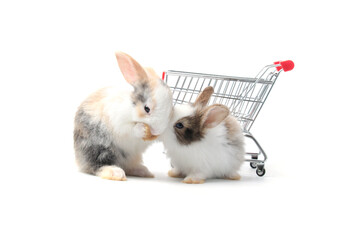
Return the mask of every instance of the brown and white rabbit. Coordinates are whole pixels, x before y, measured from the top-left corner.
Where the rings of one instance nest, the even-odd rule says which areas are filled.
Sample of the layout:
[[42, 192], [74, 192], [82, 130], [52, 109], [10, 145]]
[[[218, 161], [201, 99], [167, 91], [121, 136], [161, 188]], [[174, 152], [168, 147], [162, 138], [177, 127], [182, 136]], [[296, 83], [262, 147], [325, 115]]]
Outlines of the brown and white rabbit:
[[158, 77], [152, 69], [145, 69], [131, 57], [125, 53], [117, 52], [116, 55], [118, 65], [126, 81], [133, 86], [134, 91], [125, 91], [117, 87], [110, 87], [101, 89], [89, 96], [79, 107], [75, 117], [74, 144], [76, 160], [81, 171], [107, 179], [116, 180], [126, 180], [126, 175], [130, 175], [144, 177], [154, 177], [143, 164], [142, 159], [142, 154], [152, 142], [147, 140], [152, 140], [162, 133], [168, 125], [171, 114], [173, 110], [172, 103], [172, 95], [170, 90], [166, 84]]
[[167, 155], [171, 160], [172, 169], [167, 173], [172, 177], [184, 177], [183, 183], [202, 183], [209, 178], [222, 178], [236, 180], [240, 179], [238, 172], [241, 165], [244, 161], [244, 139], [241, 127], [237, 120], [229, 114], [228, 108], [224, 105], [218, 104], [207, 106], [209, 100], [214, 91], [212, 87], [207, 87], [198, 97], [194, 104], [186, 105], [176, 105], [174, 109], [174, 113], [169, 126], [161, 137], [166, 150]]

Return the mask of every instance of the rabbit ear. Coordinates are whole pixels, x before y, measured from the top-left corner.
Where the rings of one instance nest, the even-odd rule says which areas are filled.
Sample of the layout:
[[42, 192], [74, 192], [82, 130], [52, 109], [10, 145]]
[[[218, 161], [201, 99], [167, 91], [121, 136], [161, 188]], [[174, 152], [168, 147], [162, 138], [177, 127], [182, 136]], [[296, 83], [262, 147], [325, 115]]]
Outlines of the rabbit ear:
[[206, 109], [206, 110], [203, 116], [202, 123], [204, 128], [213, 128], [215, 127], [225, 119], [229, 114], [229, 110], [226, 106], [219, 104], [215, 104], [210, 106]]
[[208, 86], [203, 90], [197, 98], [194, 104], [197, 107], [201, 107], [201, 108], [205, 107], [208, 103], [212, 94], [213, 94], [214, 90], [212, 86]]
[[144, 67], [145, 72], [146, 72], [148, 77], [151, 79], [157, 79], [155, 80], [161, 79], [156, 73], [154, 69], [150, 67]]
[[118, 65], [124, 77], [127, 82], [133, 85], [135, 82], [140, 81], [146, 80], [148, 78], [146, 73], [139, 63], [135, 61], [132, 57], [122, 52], [116, 52], [115, 54], [117, 59]]

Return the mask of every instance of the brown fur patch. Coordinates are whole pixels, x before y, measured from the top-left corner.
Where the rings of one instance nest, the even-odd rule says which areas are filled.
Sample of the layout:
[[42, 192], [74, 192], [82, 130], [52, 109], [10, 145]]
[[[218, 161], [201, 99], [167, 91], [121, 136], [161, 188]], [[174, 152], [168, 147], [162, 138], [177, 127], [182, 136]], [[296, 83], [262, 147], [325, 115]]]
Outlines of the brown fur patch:
[[200, 108], [204, 108], [208, 103], [211, 97], [211, 96], [214, 92], [214, 90], [212, 86], [208, 86], [200, 93], [195, 102], [193, 105]]
[[143, 124], [145, 125], [145, 136], [143, 138], [144, 141], [150, 141], [154, 140], [159, 136], [156, 136], [152, 135], [150, 128], [147, 124]]
[[[174, 125], [174, 129], [178, 142], [185, 145], [189, 145], [193, 142], [199, 141], [205, 136], [207, 128], [210, 128], [209, 125], [213, 125], [213, 122], [207, 122], [209, 119], [207, 115], [215, 108], [219, 108], [219, 107], [223, 110], [228, 110], [223, 112], [226, 114], [222, 114], [218, 116], [211, 116], [211, 120], [215, 121], [219, 123], [223, 121], [228, 116], [229, 112], [227, 107], [223, 105], [219, 104], [215, 104], [204, 108], [198, 108], [194, 114], [190, 116], [184, 117], [178, 120]], [[180, 129], [175, 126], [179, 123], [183, 123], [183, 128]]]
[[[201, 140], [204, 136], [205, 135], [204, 130], [201, 123], [203, 114], [202, 111], [197, 111], [194, 115], [185, 117], [180, 119], [175, 123], [174, 128], [176, 136], [180, 144], [188, 145], [193, 142]], [[177, 122], [178, 123], [182, 123], [184, 127], [180, 129], [176, 127]]]

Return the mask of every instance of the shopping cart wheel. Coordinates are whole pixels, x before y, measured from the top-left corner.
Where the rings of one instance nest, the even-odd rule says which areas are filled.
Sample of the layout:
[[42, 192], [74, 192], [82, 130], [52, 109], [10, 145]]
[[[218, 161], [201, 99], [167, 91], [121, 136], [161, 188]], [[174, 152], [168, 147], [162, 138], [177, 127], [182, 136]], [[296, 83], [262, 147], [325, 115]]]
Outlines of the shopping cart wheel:
[[250, 167], [254, 169], [258, 168], [257, 167], [257, 164], [254, 162], [250, 162]]
[[[257, 167], [257, 163], [255, 162], [250, 162], [250, 167], [254, 169], [258, 168]], [[259, 154], [255, 153], [251, 155], [251, 159], [256, 160], [258, 159], [258, 155]]]
[[266, 172], [265, 168], [257, 168], [256, 170], [256, 174], [260, 177], [264, 176]]

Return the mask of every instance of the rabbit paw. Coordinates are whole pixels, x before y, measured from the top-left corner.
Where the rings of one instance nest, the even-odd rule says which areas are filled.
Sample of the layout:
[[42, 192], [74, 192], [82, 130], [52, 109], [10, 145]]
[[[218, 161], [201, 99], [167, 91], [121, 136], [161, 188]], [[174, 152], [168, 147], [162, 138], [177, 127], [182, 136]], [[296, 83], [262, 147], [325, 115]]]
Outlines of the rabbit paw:
[[168, 176], [175, 178], [183, 178], [184, 176], [184, 175], [180, 173], [177, 169], [174, 168], [168, 171]]
[[205, 179], [196, 177], [187, 177], [181, 182], [189, 184], [201, 184], [205, 182]]
[[105, 166], [100, 168], [96, 175], [104, 179], [122, 181], [126, 181], [127, 179], [125, 173], [121, 168], [114, 166]]
[[232, 180], [240, 180], [241, 178], [241, 176], [236, 172], [234, 173], [232, 173], [226, 176], [225, 175], [225, 179]]
[[141, 123], [136, 123], [133, 129], [134, 131], [134, 135], [138, 138], [144, 138], [146, 134], [146, 131], [145, 124]]
[[136, 123], [134, 127], [134, 133], [137, 138], [141, 138], [145, 141], [150, 141], [154, 140], [159, 136], [156, 136], [152, 135], [150, 128], [147, 124], [141, 123]]

